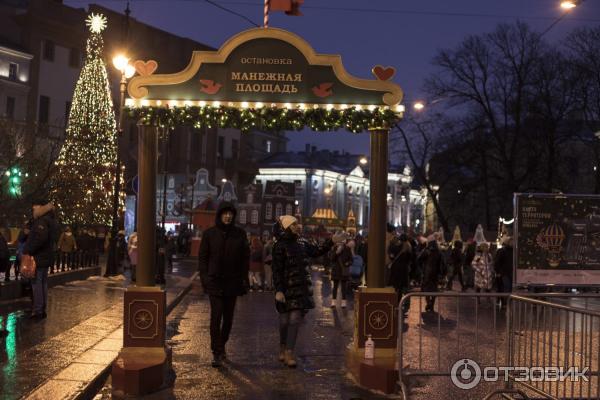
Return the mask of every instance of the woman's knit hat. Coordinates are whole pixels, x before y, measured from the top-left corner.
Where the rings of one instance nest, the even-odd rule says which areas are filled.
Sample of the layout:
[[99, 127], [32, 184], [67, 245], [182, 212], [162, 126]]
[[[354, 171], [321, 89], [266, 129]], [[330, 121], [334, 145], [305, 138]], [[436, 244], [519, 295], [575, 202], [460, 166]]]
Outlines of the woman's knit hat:
[[289, 215], [284, 215], [279, 218], [279, 219], [283, 229], [288, 229], [292, 224], [297, 223], [297, 219], [293, 216]]

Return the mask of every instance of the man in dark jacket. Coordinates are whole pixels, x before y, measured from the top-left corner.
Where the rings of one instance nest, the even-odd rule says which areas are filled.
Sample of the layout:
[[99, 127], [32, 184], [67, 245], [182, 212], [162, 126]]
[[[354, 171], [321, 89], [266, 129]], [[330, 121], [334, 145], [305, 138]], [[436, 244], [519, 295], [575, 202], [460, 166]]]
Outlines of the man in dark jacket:
[[245, 231], [234, 224], [235, 217], [237, 212], [232, 203], [222, 202], [217, 210], [216, 219], [216, 226], [207, 229], [202, 236], [199, 252], [199, 270], [203, 288], [209, 296], [211, 308], [211, 320], [210, 324], [211, 348], [213, 355], [212, 367], [220, 367], [225, 357], [225, 347], [232, 327], [235, 305], [237, 297], [245, 294], [248, 289], [249, 256], [250, 252]]
[[[423, 279], [421, 287], [421, 292], [437, 292], [441, 276], [445, 275], [445, 264], [443, 256], [439, 248], [435, 238], [432, 234], [427, 240], [428, 241], [427, 246], [419, 256], [419, 261], [423, 267]], [[430, 312], [434, 310], [435, 296], [428, 296], [426, 299], [426, 311]]]
[[[496, 251], [496, 258], [494, 262], [495, 271], [498, 276], [498, 292], [511, 293], [512, 291], [513, 269], [513, 239], [510, 237], [504, 237], [502, 243], [502, 247]], [[502, 300], [500, 300], [500, 305], [503, 306]]]
[[31, 318], [36, 319], [41, 319], [46, 318], [47, 294], [48, 289], [47, 284], [48, 269], [53, 266], [55, 259], [55, 246], [58, 239], [58, 225], [54, 216], [54, 206], [47, 199], [43, 198], [33, 202], [33, 219], [31, 231], [24, 247], [23, 254], [33, 256], [36, 264], [36, 276], [32, 282], [33, 300], [33, 310]]

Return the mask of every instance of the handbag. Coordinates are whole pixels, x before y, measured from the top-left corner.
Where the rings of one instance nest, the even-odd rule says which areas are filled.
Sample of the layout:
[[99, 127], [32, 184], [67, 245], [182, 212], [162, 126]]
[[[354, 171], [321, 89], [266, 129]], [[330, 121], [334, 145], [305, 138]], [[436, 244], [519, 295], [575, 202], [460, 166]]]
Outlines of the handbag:
[[21, 275], [25, 278], [31, 279], [35, 278], [36, 274], [36, 264], [35, 260], [33, 256], [25, 254], [21, 256], [21, 262], [20, 271]]

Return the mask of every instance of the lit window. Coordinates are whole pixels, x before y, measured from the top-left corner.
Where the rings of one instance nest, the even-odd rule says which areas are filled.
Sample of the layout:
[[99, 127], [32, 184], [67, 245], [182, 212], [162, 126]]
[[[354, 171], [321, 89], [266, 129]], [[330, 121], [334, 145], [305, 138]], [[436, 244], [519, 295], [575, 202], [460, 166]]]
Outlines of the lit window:
[[259, 216], [259, 214], [257, 210], [253, 210], [251, 214], [251, 224], [255, 224], [254, 225], [258, 224]]
[[273, 217], [272, 212], [272, 203], [268, 202], [266, 205], [265, 214], [265, 218], [267, 221], [271, 221]]
[[271, 153], [271, 146], [272, 144], [270, 140], [267, 140], [266, 143], [266, 151], [267, 153]]
[[287, 204], [286, 207], [286, 215], [293, 215], [293, 208], [291, 204]]
[[245, 210], [241, 210], [240, 212], [239, 219], [239, 223], [242, 224], [246, 224], [247, 222], [247, 211]]
[[252, 193], [248, 193], [247, 195], [247, 199], [246, 203], [251, 204], [253, 203], [253, 195]]
[[18, 64], [14, 63], [10, 63], [9, 66], [9, 79], [14, 80], [18, 79], [17, 78], [18, 70]]
[[275, 211], [275, 215], [277, 219], [278, 218], [283, 215], [283, 207], [281, 203], [277, 203]]

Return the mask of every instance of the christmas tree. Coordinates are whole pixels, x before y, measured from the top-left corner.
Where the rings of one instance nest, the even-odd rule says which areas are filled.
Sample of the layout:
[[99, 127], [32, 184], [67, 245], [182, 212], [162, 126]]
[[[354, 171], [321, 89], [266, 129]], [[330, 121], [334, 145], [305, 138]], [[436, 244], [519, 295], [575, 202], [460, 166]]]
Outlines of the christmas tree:
[[106, 67], [103, 57], [103, 45], [102, 32], [106, 26], [106, 18], [102, 15], [91, 14], [85, 22], [90, 29], [90, 35], [87, 41], [85, 62], [76, 85], [67, 125], [65, 141], [57, 160], [53, 183], [52, 197], [62, 217], [62, 221], [69, 224], [98, 225], [108, 225], [111, 221], [117, 150], [116, 133], [116, 124]]

